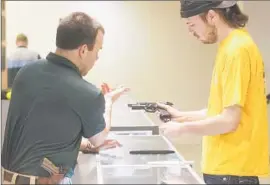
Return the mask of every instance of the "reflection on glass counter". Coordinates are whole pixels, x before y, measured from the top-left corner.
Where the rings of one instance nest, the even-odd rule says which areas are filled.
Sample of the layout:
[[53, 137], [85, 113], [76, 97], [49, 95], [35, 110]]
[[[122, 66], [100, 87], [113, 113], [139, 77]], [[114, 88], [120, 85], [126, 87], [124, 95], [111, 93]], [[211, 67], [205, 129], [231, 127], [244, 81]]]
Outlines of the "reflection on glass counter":
[[104, 184], [200, 184], [200, 182], [194, 178], [189, 168], [179, 165], [161, 167], [156, 167], [144, 166], [138, 167], [130, 165], [131, 166], [120, 167], [102, 168], [102, 180]]
[[[176, 183], [197, 184], [201, 183], [193, 176], [189, 164], [185, 161], [175, 152], [173, 150], [165, 139], [161, 136], [125, 136], [115, 135], [111, 138], [121, 141], [122, 147], [101, 151], [99, 155], [100, 169], [101, 167], [100, 173], [101, 181], [105, 184], [153, 184], [170, 183], [174, 182]], [[164, 154], [152, 154], [151, 155], [151, 151], [162, 151], [173, 151], [172, 153]], [[131, 154], [130, 152], [135, 150], [140, 151], [146, 151], [150, 152], [149, 154]]]
[[127, 96], [123, 96], [114, 106], [114, 110], [112, 118], [112, 127], [118, 127], [114, 131], [110, 133], [108, 139], [115, 139], [123, 146], [115, 148], [103, 150], [96, 155], [92, 154], [80, 154], [78, 158], [78, 164], [75, 169], [74, 177], [72, 178], [73, 184], [203, 184], [202, 179], [195, 173], [191, 167], [191, 162], [184, 159], [177, 151], [169, 140], [156, 132], [153, 132], [156, 126], [143, 112], [131, 112], [126, 105], [129, 103], [135, 103]]

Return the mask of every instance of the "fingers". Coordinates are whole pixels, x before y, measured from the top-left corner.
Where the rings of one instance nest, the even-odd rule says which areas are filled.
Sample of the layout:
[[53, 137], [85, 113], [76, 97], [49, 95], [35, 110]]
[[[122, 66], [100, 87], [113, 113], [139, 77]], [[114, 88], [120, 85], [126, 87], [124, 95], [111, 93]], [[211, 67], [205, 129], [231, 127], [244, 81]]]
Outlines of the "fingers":
[[160, 134], [163, 135], [167, 135], [167, 128], [165, 126], [161, 127], [160, 125], [159, 130]]
[[162, 103], [157, 103], [158, 106], [167, 110], [170, 106]]
[[108, 92], [113, 92], [113, 94], [117, 94], [121, 93], [119, 94], [130, 91], [130, 88], [128, 88], [123, 85], [121, 85], [116, 88], [111, 89], [107, 83], [102, 83], [101, 88], [102, 93], [105, 94], [110, 93]]
[[121, 145], [118, 141], [115, 140], [114, 144], [118, 147], [122, 147], [122, 143]]
[[160, 124], [159, 129], [160, 133], [164, 135], [166, 135], [168, 130], [170, 129], [170, 122], [166, 122], [168, 123], [164, 123]]
[[110, 145], [114, 145], [119, 147], [122, 146], [117, 140], [108, 140], [108, 144]]
[[116, 91], [125, 92], [129, 91], [131, 89], [127, 87], [126, 87], [122, 85], [115, 89]]
[[106, 140], [102, 146], [99, 148], [104, 150], [105, 149], [109, 149], [123, 146], [117, 141], [115, 140]]
[[103, 150], [115, 148], [118, 146], [114, 145], [105, 145], [101, 147], [100, 146], [99, 150]]
[[180, 124], [172, 121], [169, 121], [169, 122], [161, 124], [159, 127], [160, 133], [164, 135], [168, 135], [175, 136], [173, 135], [178, 134]]
[[101, 86], [102, 93], [105, 94], [111, 91], [111, 90], [107, 83], [103, 83]]
[[159, 127], [160, 131], [162, 131], [167, 130], [165, 129], [169, 126], [168, 125], [169, 122], [165, 123], [162, 123]]
[[113, 96], [117, 95], [121, 95], [129, 91], [130, 89], [126, 87], [120, 87], [122, 88], [118, 88], [113, 91], [110, 92], [110, 95]]

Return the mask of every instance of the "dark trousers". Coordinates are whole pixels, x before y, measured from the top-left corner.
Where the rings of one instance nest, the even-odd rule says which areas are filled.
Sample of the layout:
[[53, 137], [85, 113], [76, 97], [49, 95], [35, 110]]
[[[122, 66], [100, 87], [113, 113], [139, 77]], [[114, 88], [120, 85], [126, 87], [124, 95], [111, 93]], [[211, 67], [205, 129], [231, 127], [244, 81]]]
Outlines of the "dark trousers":
[[203, 177], [206, 184], [246, 184], [255, 184], [260, 185], [258, 177], [254, 176], [240, 176], [222, 175], [213, 175], [203, 174]]

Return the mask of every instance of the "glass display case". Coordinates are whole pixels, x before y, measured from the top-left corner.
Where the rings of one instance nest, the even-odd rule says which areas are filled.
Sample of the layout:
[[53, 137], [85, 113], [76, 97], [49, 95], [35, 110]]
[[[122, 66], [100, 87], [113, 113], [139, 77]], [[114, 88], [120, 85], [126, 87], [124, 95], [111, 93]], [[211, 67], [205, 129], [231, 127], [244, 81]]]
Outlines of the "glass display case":
[[189, 161], [185, 161], [170, 145], [164, 137], [160, 136], [121, 136], [117, 135], [113, 138], [121, 141], [122, 147], [101, 151], [98, 157], [100, 171], [99, 182], [106, 184], [160, 184], [164, 183], [189, 184], [200, 184], [201, 182], [199, 178], [193, 172]]
[[190, 161], [186, 161], [167, 138], [153, 131], [153, 129], [158, 129], [158, 126], [153, 122], [141, 111], [132, 112], [127, 106], [128, 103], [134, 103], [131, 98], [127, 96], [122, 96], [113, 107], [112, 122], [112, 128], [118, 128], [111, 132], [108, 139], [115, 139], [123, 146], [115, 148], [103, 150], [96, 154], [86, 154], [80, 153], [78, 159], [78, 163], [75, 169], [72, 180], [74, 184], [202, 184], [204, 183], [197, 173], [191, 168], [192, 162]]
[[203, 184], [201, 178], [193, 170], [191, 166], [192, 162], [184, 160], [184, 158], [180, 155], [169, 141], [164, 137], [160, 135], [123, 135], [111, 134], [108, 138], [118, 140], [122, 146], [115, 148], [103, 150], [96, 155], [90, 154], [80, 154], [77, 168], [75, 170], [75, 175], [73, 179], [73, 183], [104, 184], [180, 184]]

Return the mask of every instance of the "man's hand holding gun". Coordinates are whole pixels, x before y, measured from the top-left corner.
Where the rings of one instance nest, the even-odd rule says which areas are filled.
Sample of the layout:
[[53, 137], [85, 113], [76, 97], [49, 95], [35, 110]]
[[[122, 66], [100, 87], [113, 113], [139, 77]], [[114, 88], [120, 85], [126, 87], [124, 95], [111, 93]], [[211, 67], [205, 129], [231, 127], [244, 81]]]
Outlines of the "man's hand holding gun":
[[[137, 102], [139, 103], [132, 104], [128, 104], [128, 108], [129, 107], [133, 110], [143, 110], [148, 113], [158, 113], [159, 115], [160, 120], [166, 123], [167, 122], [171, 121], [174, 117], [175, 116], [171, 110], [167, 110], [170, 108], [175, 109], [172, 106], [173, 104], [169, 102], [167, 102], [164, 104], [159, 103], [145, 102]], [[176, 109], [175, 110], [178, 112]]]

